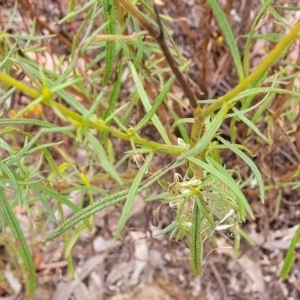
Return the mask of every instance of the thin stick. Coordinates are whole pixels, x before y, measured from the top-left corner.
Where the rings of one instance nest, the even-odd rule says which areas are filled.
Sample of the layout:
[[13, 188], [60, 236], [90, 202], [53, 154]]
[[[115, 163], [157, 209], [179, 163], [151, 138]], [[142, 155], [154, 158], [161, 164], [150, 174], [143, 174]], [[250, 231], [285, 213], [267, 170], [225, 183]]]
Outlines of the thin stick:
[[228, 300], [228, 297], [225, 285], [213, 261], [210, 261], [210, 266], [213, 273], [215, 277], [216, 278], [221, 290], [222, 294], [223, 294], [223, 298], [221, 299]]

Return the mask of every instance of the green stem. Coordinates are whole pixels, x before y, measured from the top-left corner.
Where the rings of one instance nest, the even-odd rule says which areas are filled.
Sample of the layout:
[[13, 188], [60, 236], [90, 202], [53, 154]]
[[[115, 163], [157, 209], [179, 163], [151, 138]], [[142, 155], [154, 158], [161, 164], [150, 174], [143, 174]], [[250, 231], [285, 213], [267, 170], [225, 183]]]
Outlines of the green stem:
[[[199, 117], [201, 114], [201, 109], [199, 106], [193, 110], [194, 120], [194, 121], [191, 132], [190, 146], [189, 149], [193, 148], [196, 143], [200, 140], [204, 127], [204, 120], [200, 119]], [[192, 163], [190, 163], [195, 177], [197, 179], [202, 180], [203, 176], [203, 167], [202, 169], [199, 165]], [[201, 155], [197, 155], [197, 158], [201, 159], [202, 161], [203, 157]]]
[[39, 92], [32, 88], [26, 85], [10, 76], [0, 71], [0, 80], [8, 84], [9, 86], [13, 86], [25, 93], [33, 98], [37, 98], [41, 96], [41, 95]]
[[271, 65], [278, 61], [279, 58], [287, 47], [297, 38], [300, 31], [300, 22], [298, 22], [293, 28], [290, 33], [287, 34], [275, 47], [269, 54], [258, 66], [252, 73], [243, 80], [234, 88], [226, 94], [218, 99], [217, 101], [209, 106], [205, 109], [203, 109], [200, 115], [200, 119], [204, 120], [208, 116], [212, 113], [219, 109], [224, 103], [228, 102], [240, 93], [246, 89], [252, 84], [256, 81], [269, 69]]
[[141, 145], [147, 148], [157, 152], [166, 153], [177, 156], [181, 154], [183, 150], [178, 148], [178, 147], [162, 144], [147, 140], [138, 136], [133, 136], [129, 134], [120, 131], [111, 127], [107, 126], [103, 120], [84, 120], [84, 117], [77, 113], [67, 108], [63, 105], [52, 100], [49, 101], [49, 92], [46, 88], [44, 91], [47, 95], [40, 92], [28, 86], [8, 75], [0, 71], [0, 80], [1, 80], [11, 86], [15, 86], [15, 87], [33, 98], [43, 97], [42, 102], [46, 105], [52, 108], [57, 109], [66, 117], [72, 122], [72, 121], [82, 126], [86, 125], [92, 128], [94, 128], [102, 132], [108, 132], [114, 136], [121, 139], [128, 141], [133, 140], [136, 144]]
[[86, 120], [79, 114], [70, 110], [61, 104], [57, 103], [53, 103], [55, 107], [59, 109], [60, 112], [70, 119], [82, 125], [86, 125], [90, 127], [98, 130], [102, 132], [109, 132], [113, 136], [128, 141], [133, 140], [135, 144], [141, 145], [156, 152], [167, 153], [173, 155], [179, 155], [185, 151], [175, 147], [162, 144], [147, 140], [138, 136], [133, 136], [129, 134], [120, 131], [111, 127], [107, 126], [103, 120], [95, 120], [97, 121], [90, 120]]

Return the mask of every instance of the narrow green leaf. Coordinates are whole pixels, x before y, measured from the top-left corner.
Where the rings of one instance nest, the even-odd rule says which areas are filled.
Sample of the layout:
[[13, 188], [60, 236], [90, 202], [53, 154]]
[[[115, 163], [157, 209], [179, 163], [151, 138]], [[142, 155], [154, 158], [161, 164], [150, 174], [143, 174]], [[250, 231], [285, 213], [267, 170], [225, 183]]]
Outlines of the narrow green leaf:
[[176, 128], [179, 124], [186, 124], [188, 123], [193, 124], [194, 122], [194, 118], [182, 118], [177, 120], [173, 123], [172, 128], [172, 129]]
[[86, 224], [82, 224], [76, 228], [72, 234], [70, 238], [69, 237], [66, 244], [65, 255], [66, 257], [70, 255], [71, 255], [71, 251], [72, 249], [79, 237], [82, 232], [87, 229], [85, 225]]
[[[77, 110], [80, 114], [84, 114], [88, 113], [88, 111], [85, 107], [84, 105], [83, 105], [71, 95], [71, 94], [64, 90], [58, 90], [56, 93], [58, 96], [65, 100], [67, 104], [71, 106], [73, 109]], [[64, 117], [66, 117], [65, 115]]]
[[256, 244], [252, 239], [243, 229], [239, 228], [239, 232], [240, 236], [244, 239], [252, 246], [256, 246]]
[[70, 0], [70, 12], [74, 12], [75, 10], [76, 0]]
[[288, 6], [274, 5], [274, 9], [276, 6], [276, 8], [288, 11], [298, 11], [300, 10], [298, 6]]
[[282, 279], [288, 278], [287, 277], [295, 261], [296, 257], [295, 248], [298, 243], [300, 243], [300, 224], [299, 224], [294, 236], [293, 237], [284, 260], [284, 263], [280, 275]]
[[95, 150], [100, 163], [103, 168], [112, 178], [116, 180], [116, 182], [122, 185], [122, 180], [115, 169], [115, 167], [111, 164], [105, 151], [103, 147], [99, 141], [89, 132], [86, 132], [86, 137], [91, 144]]
[[147, 158], [137, 174], [134, 179], [129, 190], [128, 195], [126, 199], [125, 205], [124, 205], [121, 217], [119, 221], [117, 229], [114, 235], [114, 240], [118, 239], [129, 217], [133, 203], [134, 199], [136, 195], [141, 182], [146, 173], [154, 155], [154, 152], [150, 152]]
[[[136, 39], [136, 42], [135, 42], [137, 50], [136, 51], [135, 58], [133, 63], [136, 68], [137, 68], [140, 66], [142, 58], [143, 58], [144, 46], [143, 40], [142, 36], [138, 36]], [[134, 30], [135, 32], [139, 32], [141, 31], [139, 25], [139, 24], [135, 18], [132, 18], [133, 26], [134, 26]]]
[[34, 185], [35, 184], [31, 185], [31, 189], [33, 193], [34, 194], [35, 194], [39, 202], [41, 202], [41, 203], [43, 207], [54, 221], [55, 222], [57, 223], [58, 222], [54, 212], [52, 208], [50, 207], [48, 199], [47, 200], [43, 193], [40, 192], [40, 189], [35, 188], [39, 186], [38, 184]]
[[5, 54], [4, 59], [2, 55], [2, 61], [0, 63], [0, 69], [2, 70], [5, 65], [10, 58], [13, 54], [15, 50], [18, 45], [18, 42], [17, 42], [13, 45], [12, 45], [8, 53]]
[[279, 24], [283, 27], [288, 28], [286, 29], [291, 29], [292, 27], [292, 25], [288, 22], [287, 21], [284, 17], [277, 12], [277, 10], [275, 10], [271, 4], [268, 9], [268, 10], [270, 13]]
[[138, 124], [134, 127], [134, 131], [137, 132], [148, 123], [150, 119], [154, 116], [157, 110], [162, 103], [165, 99], [167, 94], [172, 86], [175, 80], [175, 76], [172, 76], [164, 85], [163, 89], [158, 96], [154, 102], [154, 103], [151, 108]]
[[264, 203], [264, 183], [263, 179], [259, 170], [255, 164], [246, 154], [236, 147], [222, 138], [223, 137], [218, 136], [219, 141], [223, 144], [229, 149], [235, 153], [241, 158], [245, 161], [245, 163], [249, 166], [257, 180], [258, 186], [259, 186], [260, 196], [262, 203]]
[[62, 142], [55, 142], [43, 144], [41, 143], [37, 144], [37, 146], [27, 151], [25, 155], [26, 155], [36, 152], [40, 150], [42, 151], [46, 148], [54, 146], [58, 146], [64, 143], [64, 141], [60, 141]]
[[[136, 69], [131, 61], [127, 61], [132, 74], [133, 78], [134, 81], [142, 103], [147, 113], [149, 113], [151, 109], [152, 106], [148, 98], [142, 83], [136, 70]], [[158, 117], [155, 113], [151, 119], [154, 125], [157, 129], [164, 141], [167, 145], [171, 145], [171, 144], [164, 126], [163, 126]]]
[[178, 227], [178, 223], [176, 219], [175, 221], [173, 221], [168, 225], [157, 233], [154, 235], [157, 237], [162, 236], [173, 230]]
[[206, 160], [210, 163], [208, 164], [200, 160], [193, 157], [189, 157], [188, 160], [198, 165], [202, 168], [208, 172], [212, 174], [227, 186], [229, 190], [231, 190], [236, 196], [239, 203], [239, 208], [238, 212], [240, 216], [241, 220], [245, 220], [245, 210], [249, 215], [250, 217], [254, 219], [254, 216], [249, 204], [247, 200], [241, 191], [238, 185], [237, 184], [227, 172], [225, 169], [224, 169], [219, 165], [212, 159], [210, 157], [206, 157]]
[[[10, 156], [15, 154], [15, 152], [11, 147], [5, 140], [1, 139], [0, 140], [0, 147], [8, 152]], [[8, 132], [11, 130], [6, 131]], [[13, 127], [12, 130], [14, 130]]]
[[[55, 162], [50, 152], [47, 148], [42, 148], [41, 150], [47, 161], [50, 167], [54, 173], [58, 176], [60, 176], [60, 174], [58, 170]], [[70, 127], [60, 127], [62, 128], [55, 127], [55, 131], [53, 132], [63, 132], [69, 128], [72, 128]], [[30, 134], [22, 130], [19, 130], [18, 132], [31, 139], [34, 137]], [[38, 140], [34, 143], [37, 145], [41, 145], [41, 141], [40, 143]], [[71, 133], [67, 133], [65, 132], [67, 135], [74, 138]], [[53, 129], [49, 128], [50, 132]], [[48, 131], [44, 131], [45, 134]], [[23, 156], [20, 156], [20, 160], [22, 157]], [[41, 133], [43, 133], [42, 130]], [[30, 151], [29, 149], [28, 151]]]
[[91, 0], [91, 1], [86, 2], [84, 6], [80, 8], [76, 11], [71, 10], [69, 14], [68, 14], [63, 18], [56, 23], [61, 24], [62, 24], [67, 22], [74, 18], [77, 15], [85, 11], [86, 10], [95, 3], [96, 0]]
[[57, 84], [52, 88], [51, 87], [51, 92], [53, 93], [57, 93], [57, 92], [66, 88], [70, 86], [75, 86], [79, 83], [85, 80], [83, 79], [85, 78], [79, 77], [69, 80], [64, 81], [63, 83]]
[[105, 208], [116, 204], [126, 199], [126, 192], [128, 192], [128, 190], [105, 197], [101, 201], [97, 201], [81, 210], [68, 219], [62, 224], [46, 236], [41, 242], [42, 243], [52, 240], [59, 236], [77, 224], [81, 221], [86, 220], [88, 217]]
[[118, 66], [118, 70], [117, 79], [114, 84], [113, 87], [113, 89], [109, 96], [109, 105], [107, 109], [105, 111], [102, 116], [102, 118], [107, 124], [111, 123], [106, 121], [106, 120], [115, 110], [115, 106], [119, 97], [121, 86], [121, 82], [123, 71], [123, 67], [124, 65], [122, 61], [120, 59]]
[[[57, 78], [57, 74], [55, 72], [51, 72], [45, 68], [39, 66], [37, 63], [25, 58], [20, 58], [21, 61], [25, 64], [28, 71], [32, 74], [37, 78], [41, 77], [40, 76], [39, 68], [42, 68], [41, 69], [45, 75], [50, 75], [48, 76], [47, 77], [47, 84], [50, 88], [56, 86], [50, 78]], [[82, 103], [76, 99], [68, 92], [64, 90], [59, 90], [55, 92], [57, 95], [66, 101], [68, 105], [69, 105], [80, 113], [87, 113], [88, 110], [86, 109], [84, 105], [80, 104]], [[26, 109], [35, 101], [37, 101], [37, 99], [30, 103], [31, 104], [26, 107]], [[58, 78], [57, 83], [61, 82]], [[40, 101], [42, 99], [42, 95], [41, 97]], [[72, 70], [74, 69], [70, 69], [70, 71]], [[65, 119], [65, 116], [61, 116], [64, 117]], [[55, 109], [55, 107], [52, 108]], [[75, 88], [77, 87], [76, 85]]]
[[103, 91], [99, 93], [99, 94], [94, 101], [91, 107], [87, 113], [83, 115], [83, 120], [84, 122], [92, 117], [92, 116], [99, 107], [101, 102], [104, 99], [102, 99], [104, 95], [104, 92]]
[[[270, 94], [266, 94], [264, 98], [262, 104], [259, 109], [257, 109], [251, 120], [252, 123], [256, 124], [260, 117], [265, 113], [267, 108], [273, 101], [276, 96], [276, 94], [272, 94], [274, 93]], [[250, 128], [247, 132], [248, 136], [250, 132]]]
[[[257, 88], [252, 88], [247, 90], [240, 93], [229, 102], [232, 102], [233, 103], [238, 101], [239, 100], [252, 95], [251, 101], [246, 105], [242, 107], [242, 111], [250, 106], [252, 99], [260, 93], [271, 93], [284, 94], [289, 95], [296, 98], [297, 99], [299, 99], [300, 97], [299, 93], [286, 89], [282, 89], [274, 87], [261, 87]], [[243, 104], [245, 103], [243, 102], [242, 102]]]
[[42, 133], [42, 129], [41, 131], [36, 134], [38, 135], [33, 136], [31, 140], [25, 144], [21, 150], [15, 155], [11, 157], [7, 158], [6, 163], [6, 164], [8, 167], [14, 164], [15, 162], [20, 160], [33, 145], [37, 142], [40, 137]]
[[248, 118], [237, 109], [234, 106], [232, 109], [236, 115], [238, 117], [239, 117], [242, 122], [243, 122], [250, 128], [259, 136], [260, 136], [264, 141], [269, 142], [271, 141], [262, 133], [260, 131]]
[[75, 279], [75, 271], [73, 261], [72, 255], [70, 255], [66, 257], [68, 267], [68, 271], [71, 278], [71, 279]]
[[[267, 41], [269, 41], [275, 43], [279, 42], [284, 36], [284, 34], [276, 33], [271, 33], [269, 34], [253, 34], [252, 39], [256, 39], [258, 40], [263, 39]], [[241, 37], [247, 38], [249, 36], [247, 35], [242, 35]]]
[[[114, 59], [115, 53], [116, 41], [106, 41], [106, 51], [105, 66], [105, 70], [102, 85], [106, 86], [111, 75], [113, 69]], [[113, 1], [111, 0], [103, 0], [104, 20], [109, 23], [106, 27], [106, 34], [112, 34], [110, 35], [116, 34], [116, 19], [114, 10]]]
[[[88, 63], [85, 69], [86, 72], [93, 68], [97, 63], [105, 58], [106, 53], [104, 52], [100, 52], [99, 54]], [[102, 42], [97, 44], [100, 49], [102, 43], [104, 48], [104, 44]]]
[[[189, 140], [190, 138], [186, 128], [184, 125], [179, 123], [178, 126], [179, 131], [182, 138], [186, 144], [189, 144]], [[177, 114], [172, 107], [169, 106], [167, 102], [165, 102], [166, 105], [169, 111], [173, 118], [174, 118], [175, 122], [178, 122], [181, 118], [181, 117], [177, 115]]]
[[202, 194], [200, 194], [196, 196], [197, 203], [199, 207], [201, 213], [208, 222], [212, 229], [213, 228], [215, 227], [215, 224], [212, 217], [211, 218], [209, 209], [206, 204]]
[[18, 221], [15, 216], [12, 210], [5, 197], [4, 193], [2, 189], [0, 189], [0, 200], [1, 208], [5, 216], [7, 223], [11, 230], [17, 242], [20, 246], [20, 255], [21, 255], [25, 270], [24, 274], [27, 278], [26, 283], [28, 294], [31, 295], [34, 293], [36, 285], [36, 275], [33, 262], [32, 257], [29, 250], [24, 236], [19, 225]]
[[231, 230], [234, 234], [234, 257], [237, 258], [238, 258], [239, 251], [240, 247], [240, 243], [241, 237], [239, 232], [239, 228], [238, 224], [235, 224], [232, 228], [231, 226]]
[[222, 121], [223, 121], [229, 108], [228, 109], [227, 105], [223, 105], [222, 107], [212, 120], [212, 122], [206, 127], [208, 127], [201, 138], [195, 145], [195, 146], [179, 156], [177, 160], [188, 158], [192, 156], [196, 156], [197, 155], [207, 147], [210, 142], [211, 142], [220, 126]]
[[[113, 89], [109, 95], [109, 102], [108, 100], [109, 105], [107, 109], [103, 112], [102, 118], [109, 127], [110, 124], [112, 119], [107, 119], [111, 116], [118, 111], [115, 106], [119, 98], [121, 87], [122, 82], [121, 81], [123, 72], [123, 68], [124, 64], [122, 60], [120, 60], [118, 66], [117, 78], [113, 85]], [[103, 132], [102, 135], [104, 147], [108, 148], [108, 132]]]
[[[221, 165], [217, 164], [214, 160], [209, 157], [205, 157], [209, 165], [217, 171], [221, 177], [216, 176], [219, 180], [223, 182], [236, 196], [237, 204], [238, 202], [238, 207], [237, 211], [239, 214], [242, 220], [245, 220], [245, 211], [247, 212], [252, 219], [254, 219], [254, 216], [250, 206], [247, 200], [242, 192], [240, 187], [239, 186], [233, 179], [226, 169], [221, 166]], [[234, 204], [231, 208], [236, 208]], [[228, 184], [231, 182], [230, 187]]]
[[17, 181], [16, 176], [8, 166], [1, 160], [0, 161], [0, 172], [8, 177], [10, 183], [13, 187], [15, 191], [16, 195], [16, 199], [18, 200], [18, 204], [21, 205], [22, 205], [22, 195], [20, 187]]
[[[56, 200], [72, 209], [75, 213], [77, 213], [81, 211], [80, 208], [67, 198], [67, 197], [60, 194], [54, 190], [53, 190], [50, 188], [43, 185], [35, 185], [35, 189], [40, 190], [43, 192]], [[86, 226], [89, 230], [92, 230], [92, 227], [88, 221], [89, 220], [84, 220], [84, 222]]]
[[[8, 100], [6, 99], [9, 99], [16, 91], [17, 90], [16, 87], [11, 87], [10, 89], [1, 96], [0, 97], [0, 105], [3, 105], [4, 102]], [[0, 120], [1, 122], [1, 118]]]
[[53, 128], [57, 127], [56, 125], [43, 121], [38, 120], [34, 119], [30, 119], [22, 118], [13, 119], [9, 118], [10, 119], [4, 118], [2, 119], [0, 119], [0, 125], [10, 126], [11, 125], [34, 125], [47, 128]]
[[178, 224], [178, 236], [177, 236], [179, 239], [187, 235], [189, 235], [189, 231], [187, 227], [186, 229], [185, 223], [187, 220], [186, 212], [185, 210], [187, 206], [192, 200], [193, 194], [189, 193], [184, 193], [184, 197], [180, 194], [176, 196], [172, 197], [171, 201], [173, 201], [180, 200], [180, 204], [178, 208], [177, 206], [177, 215], [176, 219]]
[[242, 64], [238, 47], [233, 33], [228, 21], [224, 12], [221, 8], [217, 0], [208, 0], [208, 3], [213, 11], [215, 16], [224, 35], [226, 41], [229, 47], [231, 54], [233, 58], [236, 69], [240, 80], [244, 80], [244, 73]]
[[269, 6], [273, 0], [267, 0], [260, 9], [257, 13], [255, 18], [253, 22], [252, 23], [250, 31], [248, 35], [247, 40], [245, 45], [244, 56], [244, 62], [243, 62], [245, 74], [247, 77], [249, 73], [249, 60], [250, 46], [253, 36], [255, 29], [256, 28], [258, 23], [263, 16]]
[[75, 60], [74, 60], [70, 62], [69, 63], [67, 67], [68, 68], [64, 68], [62, 73], [61, 73], [59, 77], [56, 78], [56, 82], [55, 80], [55, 76], [53, 79], [53, 85], [54, 87], [66, 81], [68, 77], [73, 76], [71, 75], [74, 69], [75, 65]]
[[192, 270], [195, 276], [201, 275], [202, 271], [203, 249], [203, 243], [201, 233], [201, 214], [197, 199], [196, 197], [194, 204], [194, 206], [192, 216], [192, 224], [191, 228], [190, 245], [190, 262]]

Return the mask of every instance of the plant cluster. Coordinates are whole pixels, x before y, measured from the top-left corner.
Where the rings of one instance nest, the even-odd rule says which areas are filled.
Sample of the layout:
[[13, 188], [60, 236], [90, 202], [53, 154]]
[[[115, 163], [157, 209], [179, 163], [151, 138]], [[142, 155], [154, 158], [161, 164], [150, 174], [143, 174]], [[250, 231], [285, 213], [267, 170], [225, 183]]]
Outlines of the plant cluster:
[[[239, 84], [219, 99], [198, 100], [186, 72], [190, 64], [180, 53], [169, 32], [159, 6], [147, 0], [138, 1], [116, 0], [90, 0], [81, 6], [74, 0], [70, 2], [69, 13], [57, 23], [61, 25], [75, 21], [80, 23], [71, 42], [48, 26], [49, 34], [36, 36], [37, 26], [47, 26], [35, 15], [28, 36], [9, 33], [9, 24], [0, 31], [0, 73], [2, 114], [0, 136], [1, 157], [0, 162], [0, 217], [2, 230], [9, 226], [19, 245], [29, 294], [33, 294], [36, 278], [30, 250], [14, 211], [17, 206], [25, 207], [28, 215], [33, 216], [33, 208], [38, 207], [41, 218], [47, 212], [47, 225], [51, 220], [58, 222], [55, 212], [60, 211], [60, 225], [41, 241], [46, 242], [64, 234], [69, 268], [72, 273], [71, 249], [82, 231], [93, 227], [93, 214], [109, 206], [124, 202], [122, 215], [114, 237], [118, 239], [129, 217], [135, 196], [160, 180], [165, 173], [180, 167], [186, 171], [183, 175], [175, 174], [174, 179], [157, 198], [166, 201], [177, 213], [177, 218], [159, 234], [169, 233], [176, 238], [189, 237], [191, 266], [196, 276], [202, 272], [203, 246], [205, 239], [214, 244], [215, 233], [224, 229], [232, 233], [237, 254], [241, 235], [249, 240], [240, 227], [240, 223], [254, 216], [249, 204], [241, 189], [255, 179], [259, 189], [260, 199], [264, 201], [264, 183], [260, 172], [252, 160], [253, 154], [242, 145], [236, 143], [235, 122], [243, 122], [264, 142], [270, 141], [256, 125], [263, 112], [276, 94], [284, 94], [299, 100], [299, 94], [291, 90], [278, 88], [276, 76], [267, 72], [286, 52], [291, 43], [299, 37], [300, 23], [296, 23], [281, 39], [273, 35], [277, 44], [254, 70], [250, 70], [249, 55], [253, 39], [263, 37], [255, 35], [255, 29], [266, 12], [280, 18], [272, 6], [272, 0], [264, 1], [248, 35], [243, 55], [240, 54], [232, 29], [217, 0], [206, 0], [220, 27], [231, 54], [239, 80]], [[40, 64], [30, 56], [30, 52], [41, 53], [45, 50], [40, 42], [58, 38], [69, 47], [69, 54], [59, 56], [52, 70]], [[219, 155], [222, 149], [228, 149], [241, 158], [253, 172], [245, 183], [236, 170], [226, 169]], [[133, 179], [129, 183], [118, 169], [137, 155], [143, 159]], [[152, 161], [157, 154], [172, 158], [173, 162], [147, 177]], [[16, 93], [21, 93], [30, 100], [28, 105], [15, 111], [9, 108], [9, 103]], [[193, 119], [178, 115], [171, 105], [170, 100], [192, 109]], [[231, 141], [224, 139], [219, 132], [220, 125], [229, 119], [230, 125]], [[88, 158], [83, 165], [78, 166], [74, 157], [78, 148], [83, 149]], [[116, 157], [116, 148], [120, 140], [129, 146], [119, 161]], [[292, 252], [299, 238], [295, 237], [289, 251], [285, 277], [293, 262]], [[143, 135], [143, 129], [150, 125], [155, 129], [156, 140], [151, 140]], [[68, 198], [73, 191], [81, 191], [81, 206], [76, 205]], [[171, 90], [175, 82], [180, 83], [185, 99], [179, 99]], [[109, 179], [113, 181], [112, 190], [119, 190], [112, 194], [98, 187]], [[62, 205], [70, 207], [75, 212], [73, 216], [64, 221]], [[133, 125], [131, 116], [138, 106], [145, 112]], [[169, 115], [175, 120], [172, 129], [163, 123], [161, 116]], [[126, 76], [132, 86], [128, 95], [121, 92]], [[24, 5], [25, 1], [16, 2], [12, 21], [18, 11], [18, 5]], [[174, 139], [173, 128], [178, 128], [181, 138]], [[55, 157], [57, 152], [65, 160], [58, 165]], [[258, 94], [265, 95], [258, 104], [253, 101]], [[58, 141], [44, 142], [54, 136], [63, 137]], [[62, 139], [72, 146], [64, 149]], [[83, 208], [83, 198], [88, 199], [89, 204]], [[254, 111], [254, 116], [250, 120], [246, 114]], [[101, 201], [95, 201], [95, 195], [101, 195]], [[187, 124], [193, 124], [190, 133]], [[56, 117], [60, 123], [52, 122]]]

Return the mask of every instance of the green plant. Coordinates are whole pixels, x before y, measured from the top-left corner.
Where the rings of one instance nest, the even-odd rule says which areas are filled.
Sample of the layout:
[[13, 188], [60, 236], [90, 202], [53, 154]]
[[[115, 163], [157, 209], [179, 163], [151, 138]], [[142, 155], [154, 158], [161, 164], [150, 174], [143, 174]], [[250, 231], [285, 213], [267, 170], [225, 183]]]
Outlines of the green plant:
[[[256, 112], [250, 121], [245, 114], [256, 109], [258, 104], [252, 104], [255, 95], [262, 94], [267, 95], [259, 104], [264, 105], [273, 99], [269, 95], [281, 93], [299, 98], [297, 93], [276, 87], [276, 78], [269, 78], [268, 69], [279, 60], [293, 41], [298, 38], [300, 27], [299, 22], [280, 40], [255, 70], [249, 72], [248, 54], [257, 18], [248, 36], [243, 62], [237, 47], [232, 30], [217, 1], [213, 0], [207, 1], [223, 31], [240, 81], [238, 85], [226, 94], [206, 105], [197, 100], [188, 83], [185, 72], [189, 64], [180, 53], [161, 20], [157, 7], [151, 5], [151, 1], [140, 1], [141, 10], [127, 0], [91, 0], [78, 9], [73, 0], [69, 12], [59, 23], [68, 22], [82, 14], [83, 19], [72, 41], [69, 65], [59, 72], [65, 58], [61, 56], [54, 71], [41, 66], [27, 55], [30, 49], [40, 50], [34, 42], [35, 22], [33, 22], [30, 35], [20, 37], [25, 43], [20, 51], [18, 38], [3, 30], [0, 36], [2, 46], [0, 69], [0, 79], [6, 92], [0, 100], [3, 104], [17, 89], [34, 100], [12, 118], [1, 118], [0, 144], [6, 155], [0, 160], [1, 180], [1, 204], [0, 215], [3, 228], [10, 227], [16, 240], [20, 241], [20, 247], [24, 265], [28, 272], [28, 293], [33, 294], [35, 283], [35, 274], [28, 247], [13, 211], [17, 205], [25, 206], [30, 216], [32, 204], [42, 204], [49, 214], [49, 219], [56, 220], [54, 212], [61, 209], [62, 204], [69, 206], [76, 214], [63, 222], [41, 241], [46, 242], [66, 232], [83, 220], [83, 225], [76, 227], [72, 236], [65, 234], [67, 259], [72, 273], [72, 262], [70, 251], [82, 231], [92, 227], [92, 215], [101, 209], [122, 202], [126, 203], [114, 239], [118, 238], [128, 218], [135, 195], [159, 180], [162, 175], [179, 166], [185, 166], [185, 176], [177, 176], [165, 192], [157, 197], [164, 200], [177, 209], [177, 218], [162, 233], [169, 232], [178, 238], [190, 236], [191, 267], [196, 275], [200, 274], [203, 256], [203, 242], [209, 238], [214, 243], [214, 233], [221, 228], [229, 230], [234, 236], [236, 254], [239, 248], [240, 236], [247, 237], [238, 225], [248, 217], [253, 218], [253, 213], [247, 200], [241, 190], [243, 183], [236, 171], [224, 168], [218, 151], [229, 148], [250, 167], [259, 187], [261, 201], [264, 201], [264, 185], [262, 177], [257, 167], [250, 158], [253, 154], [245, 147], [235, 143], [235, 120], [243, 122], [264, 141], [269, 141], [256, 125], [261, 113]], [[166, 100], [175, 81], [179, 82], [193, 112], [193, 120], [185, 119], [176, 115]], [[129, 190], [122, 188], [125, 181], [116, 169], [135, 155], [142, 155], [146, 159], [130, 184]], [[153, 158], [157, 153], [172, 156], [175, 161], [143, 181]], [[52, 124], [41, 114], [42, 121], [23, 117], [41, 106], [48, 109], [67, 125], [61, 126]], [[163, 114], [172, 114], [183, 138], [174, 143], [174, 137], [158, 117], [159, 109], [163, 109]], [[125, 101], [119, 97], [125, 69], [129, 70], [135, 88]], [[53, 134], [62, 134], [75, 147], [67, 152], [60, 147], [61, 142], [43, 143], [42, 139]], [[125, 153], [120, 162], [116, 162], [113, 144], [114, 138], [129, 142], [131, 149]], [[75, 206], [67, 197], [74, 190], [80, 190], [89, 199], [90, 205], [84, 208]], [[89, 158], [85, 165], [78, 167], [73, 160], [74, 150], [79, 145], [84, 148]], [[110, 177], [115, 181], [114, 189], [123, 190], [108, 196], [106, 191], [99, 188], [92, 182], [103, 182]], [[129, 117], [137, 103], [143, 107], [145, 114], [134, 126], [130, 126]], [[142, 137], [142, 129], [150, 124], [154, 126], [160, 139], [159, 143]], [[227, 119], [231, 119], [231, 142], [225, 140], [218, 132], [220, 125]], [[90, 59], [83, 69], [79, 67], [79, 58], [88, 58], [88, 52], [99, 48], [99, 54]], [[17, 70], [23, 72], [32, 83], [24, 83], [14, 78], [13, 73]], [[53, 157], [53, 148], [66, 160], [59, 166]], [[23, 125], [40, 127], [38, 134], [31, 134]], [[259, 17], [270, 7], [271, 1], [264, 1]], [[96, 18], [103, 14], [104, 22], [100, 27]], [[94, 201], [94, 193], [104, 196], [101, 201]], [[187, 130], [185, 124], [192, 122], [191, 134]], [[49, 204], [48, 199], [58, 200], [52, 208]], [[262, 86], [268, 80], [272, 82], [271, 88]], [[32, 156], [39, 157], [34, 165], [30, 160]], [[18, 149], [17, 139], [22, 141], [22, 147]], [[14, 196], [8, 195], [11, 190], [15, 192]], [[236, 109], [236, 104], [240, 104], [241, 109]], [[44, 39], [54, 38], [50, 35]], [[6, 142], [8, 136], [11, 143]]]

